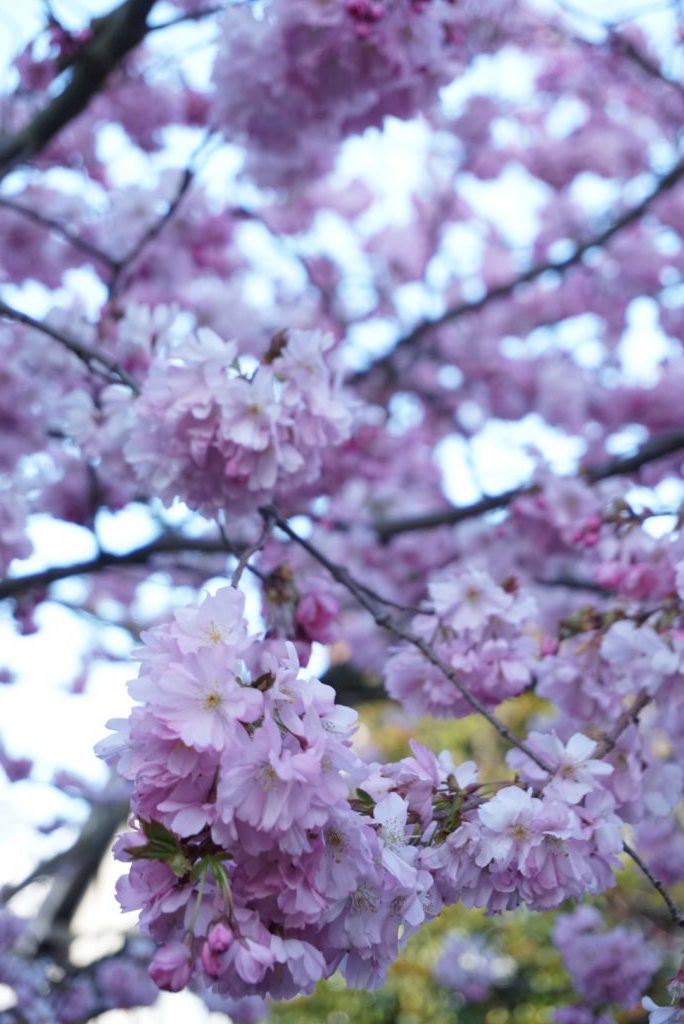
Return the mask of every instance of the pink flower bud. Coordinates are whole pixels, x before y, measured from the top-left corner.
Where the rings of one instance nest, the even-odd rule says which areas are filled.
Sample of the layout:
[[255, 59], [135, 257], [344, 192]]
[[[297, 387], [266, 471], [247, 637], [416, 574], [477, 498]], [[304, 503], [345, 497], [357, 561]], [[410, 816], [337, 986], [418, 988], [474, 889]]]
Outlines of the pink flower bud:
[[202, 946], [200, 958], [203, 969], [207, 976], [212, 979], [217, 979], [223, 972], [223, 958], [221, 954], [211, 948], [208, 940]]
[[183, 989], [189, 981], [192, 973], [191, 954], [189, 949], [184, 943], [177, 941], [172, 941], [158, 948], [149, 967], [149, 975], [158, 987], [166, 991], [177, 992]]
[[234, 936], [232, 929], [226, 924], [220, 922], [214, 926], [210, 930], [207, 937], [207, 942], [212, 952], [221, 953], [226, 951], [233, 942]]

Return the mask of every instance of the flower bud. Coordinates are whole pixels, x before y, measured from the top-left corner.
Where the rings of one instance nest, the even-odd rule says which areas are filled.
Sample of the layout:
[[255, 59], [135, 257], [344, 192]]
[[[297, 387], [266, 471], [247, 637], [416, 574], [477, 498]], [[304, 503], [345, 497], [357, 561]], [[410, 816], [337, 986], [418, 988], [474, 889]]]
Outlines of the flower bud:
[[192, 972], [190, 951], [184, 943], [177, 941], [172, 941], [161, 947], [156, 951], [149, 968], [149, 975], [158, 987], [166, 991], [177, 992], [181, 990], [187, 985]]
[[217, 979], [223, 972], [223, 958], [220, 952], [213, 950], [210, 945], [209, 940], [203, 943], [200, 956], [201, 963], [204, 971], [207, 976], [212, 979]]
[[207, 938], [208, 945], [212, 952], [217, 953], [222, 953], [226, 951], [233, 941], [234, 936], [231, 928], [223, 922], [219, 922], [210, 929]]

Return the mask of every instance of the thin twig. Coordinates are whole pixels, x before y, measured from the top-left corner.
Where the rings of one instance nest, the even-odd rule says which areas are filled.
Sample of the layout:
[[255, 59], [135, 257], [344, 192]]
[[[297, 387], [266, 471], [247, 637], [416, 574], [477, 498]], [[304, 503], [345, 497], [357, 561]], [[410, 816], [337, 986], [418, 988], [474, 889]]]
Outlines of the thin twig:
[[147, 565], [150, 560], [159, 555], [193, 552], [209, 554], [225, 555], [226, 549], [222, 540], [206, 538], [193, 538], [178, 534], [165, 534], [148, 543], [130, 551], [120, 554], [102, 550], [94, 558], [71, 564], [55, 566], [32, 573], [0, 580], [0, 599], [15, 598], [32, 590], [45, 588], [58, 581], [78, 576], [94, 574], [113, 568]]
[[684, 84], [677, 79], [669, 77], [648, 55], [644, 53], [625, 35], [615, 33], [611, 37], [611, 44], [613, 48], [625, 55], [650, 76], [655, 78], [664, 84], [672, 87], [684, 93]]
[[640, 856], [629, 844], [625, 842], [623, 848], [626, 854], [634, 861], [662, 898], [666, 905], [673, 921], [678, 927], [684, 928], [684, 914], [676, 905], [660, 880], [656, 878]]
[[93, 372], [127, 385], [137, 394], [140, 390], [138, 382], [113, 360], [80, 341], [69, 336], [44, 321], [40, 321], [0, 300], [0, 316], [32, 328], [54, 339], [75, 355]]
[[535, 578], [533, 582], [539, 586], [554, 588], [565, 588], [570, 590], [583, 591], [594, 593], [600, 596], [605, 597], [615, 596], [615, 591], [588, 580], [577, 579], [567, 575], [561, 575], [551, 579]]
[[262, 528], [255, 542], [251, 545], [245, 547], [240, 556], [238, 562], [231, 579], [231, 587], [237, 587], [244, 571], [248, 566], [249, 561], [252, 556], [262, 549], [268, 538], [272, 530], [273, 524], [273, 518], [270, 510], [263, 510], [262, 515]]
[[196, 160], [211, 138], [213, 133], [209, 131], [195, 150], [181, 176], [175, 193], [164, 212], [145, 232], [124, 257], [119, 260], [113, 262], [114, 272], [109, 283], [109, 297], [112, 298], [120, 288], [124, 273], [130, 266], [142, 253], [160, 234], [173, 217], [193, 182], [196, 172]]
[[345, 568], [333, 562], [309, 541], [301, 536], [280, 516], [274, 507], [268, 509], [279, 529], [305, 550], [328, 571], [333, 578], [348, 590], [357, 601], [361, 605], [371, 614], [377, 625], [391, 633], [397, 638], [410, 644], [422, 653], [425, 658], [445, 675], [471, 707], [485, 718], [494, 729], [510, 744], [518, 748], [546, 772], [552, 772], [551, 768], [532, 750], [522, 741], [477, 698], [466, 688], [452, 668], [439, 657], [424, 640], [398, 624], [385, 612], [378, 611], [374, 601], [367, 596], [364, 590]]
[[53, 231], [74, 248], [111, 267], [116, 267], [116, 261], [109, 255], [90, 242], [76, 234], [59, 221], [32, 208], [4, 197], [0, 197], [0, 206], [26, 218], [39, 225]]

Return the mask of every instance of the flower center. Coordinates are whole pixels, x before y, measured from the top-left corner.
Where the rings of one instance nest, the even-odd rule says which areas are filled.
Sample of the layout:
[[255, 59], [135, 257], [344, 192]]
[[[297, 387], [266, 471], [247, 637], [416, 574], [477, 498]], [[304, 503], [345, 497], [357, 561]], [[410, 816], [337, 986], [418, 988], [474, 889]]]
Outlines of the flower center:
[[351, 909], [355, 912], [375, 912], [377, 909], [377, 905], [372, 895], [366, 886], [361, 885], [351, 897]]
[[215, 690], [206, 695], [203, 702], [203, 709], [207, 711], [212, 711], [217, 709], [223, 704], [224, 696]]
[[219, 627], [215, 621], [211, 620], [208, 624], [204, 632], [207, 641], [213, 645], [217, 645], [223, 641], [223, 635]]
[[341, 855], [345, 852], [347, 845], [347, 840], [345, 834], [333, 828], [328, 828], [324, 834], [324, 838], [326, 845], [332, 853], [336, 862], [339, 863]]
[[275, 788], [279, 782], [279, 779], [276, 772], [269, 763], [263, 763], [260, 767], [258, 773], [258, 781], [263, 791], [267, 792]]

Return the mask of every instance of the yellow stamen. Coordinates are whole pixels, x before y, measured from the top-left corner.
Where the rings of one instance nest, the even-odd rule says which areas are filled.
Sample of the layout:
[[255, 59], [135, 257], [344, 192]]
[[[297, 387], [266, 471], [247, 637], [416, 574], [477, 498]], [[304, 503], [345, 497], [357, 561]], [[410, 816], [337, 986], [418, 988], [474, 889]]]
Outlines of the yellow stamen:
[[213, 691], [205, 696], [203, 703], [203, 709], [209, 711], [216, 710], [223, 702], [223, 695], [215, 691]]

